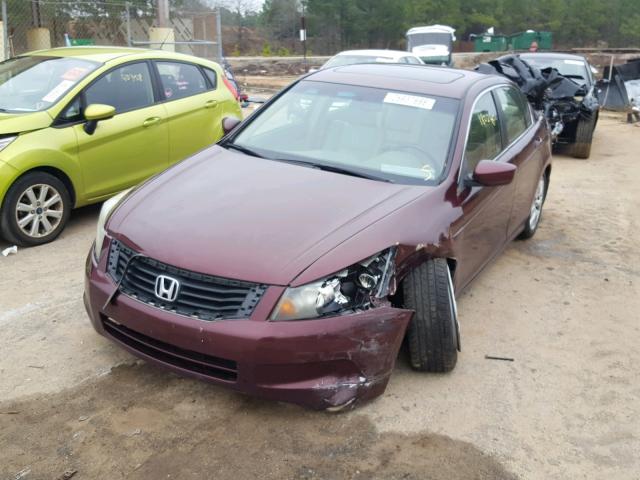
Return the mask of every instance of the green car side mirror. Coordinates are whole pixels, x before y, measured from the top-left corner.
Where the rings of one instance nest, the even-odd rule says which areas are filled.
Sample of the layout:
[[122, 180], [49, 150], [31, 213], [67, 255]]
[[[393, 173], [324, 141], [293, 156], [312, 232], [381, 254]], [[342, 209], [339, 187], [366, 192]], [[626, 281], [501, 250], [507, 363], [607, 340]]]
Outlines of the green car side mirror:
[[96, 130], [98, 121], [112, 118], [116, 112], [115, 107], [103, 104], [91, 104], [85, 108], [84, 114], [86, 121], [84, 125], [84, 131], [91, 136]]

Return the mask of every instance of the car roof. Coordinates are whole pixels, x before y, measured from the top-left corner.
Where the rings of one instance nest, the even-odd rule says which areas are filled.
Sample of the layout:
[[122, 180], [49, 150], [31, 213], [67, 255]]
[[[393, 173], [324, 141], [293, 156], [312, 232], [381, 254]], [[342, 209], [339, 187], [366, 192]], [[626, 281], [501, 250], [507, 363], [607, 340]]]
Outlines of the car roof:
[[519, 54], [523, 59], [529, 58], [533, 58], [537, 57], [542, 58], [558, 59], [577, 60], [586, 61], [585, 57], [579, 55], [564, 53], [540, 52], [532, 52], [530, 53], [523, 53]]
[[155, 58], [182, 59], [200, 63], [202, 60], [195, 57], [183, 54], [156, 49], [135, 48], [129, 47], [85, 46], [75, 46], [73, 47], [62, 47], [30, 52], [23, 55], [63, 57], [69, 57], [80, 58], [101, 63], [106, 63], [123, 57], [144, 58]]
[[423, 33], [448, 33], [453, 34], [455, 31], [455, 29], [449, 26], [436, 24], [437, 25], [423, 26], [413, 27], [407, 31], [406, 35], [418, 34]]
[[408, 56], [416, 57], [413, 53], [406, 51], [395, 50], [379, 49], [361, 49], [357, 50], [351, 50], [340, 52], [334, 56], [341, 56], [345, 55], [356, 56], [367, 56], [386, 57], [396, 59]]
[[441, 67], [432, 67], [421, 65], [395, 64], [359, 64], [331, 68], [317, 71], [304, 78], [308, 81], [313, 81], [361, 86], [412, 93], [432, 95], [461, 99], [465, 97], [469, 87], [478, 82], [483, 82], [488, 86], [495, 84], [509, 84], [509, 81], [502, 77], [495, 75], [488, 75], [466, 70]]

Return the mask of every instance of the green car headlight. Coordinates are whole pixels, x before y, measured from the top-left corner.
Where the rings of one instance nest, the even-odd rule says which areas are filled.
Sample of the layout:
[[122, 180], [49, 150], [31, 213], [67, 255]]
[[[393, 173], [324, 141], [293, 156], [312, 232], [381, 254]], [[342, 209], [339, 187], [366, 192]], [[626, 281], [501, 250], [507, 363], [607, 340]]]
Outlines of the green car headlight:
[[12, 136], [8, 136], [0, 137], [0, 151], [4, 150], [5, 148], [17, 138], [17, 135], [10, 135]]
[[94, 245], [94, 254], [96, 259], [98, 259], [103, 245], [106, 234], [105, 227], [106, 223], [110, 216], [116, 208], [126, 197], [126, 196], [132, 192], [133, 188], [130, 188], [112, 197], [104, 202], [101, 208], [97, 224], [96, 238]]
[[344, 312], [365, 309], [371, 306], [373, 299], [386, 297], [389, 292], [389, 286], [394, 273], [395, 248], [390, 248], [349, 267], [337, 273], [311, 283], [299, 287], [287, 288], [275, 308], [270, 319], [276, 321], [299, 320], [317, 318], [330, 315], [337, 315]]

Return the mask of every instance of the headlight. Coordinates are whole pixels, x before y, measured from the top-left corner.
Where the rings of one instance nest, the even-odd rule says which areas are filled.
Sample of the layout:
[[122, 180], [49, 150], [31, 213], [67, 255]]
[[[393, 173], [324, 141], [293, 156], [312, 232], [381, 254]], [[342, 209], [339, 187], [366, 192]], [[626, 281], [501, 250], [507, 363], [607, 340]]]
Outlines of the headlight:
[[97, 226], [96, 238], [94, 246], [94, 254], [96, 259], [98, 259], [105, 238], [106, 232], [104, 227], [111, 214], [121, 202], [133, 189], [128, 189], [112, 197], [103, 203], [99, 216]]
[[4, 150], [5, 148], [17, 138], [17, 135], [13, 135], [15, 136], [11, 136], [0, 138], [0, 151]]
[[271, 320], [277, 321], [290, 320], [300, 320], [338, 314], [342, 312], [368, 308], [373, 298], [382, 298], [388, 295], [390, 282], [394, 272], [394, 261], [396, 249], [392, 248], [384, 251], [335, 274], [303, 286], [286, 289], [271, 316]]

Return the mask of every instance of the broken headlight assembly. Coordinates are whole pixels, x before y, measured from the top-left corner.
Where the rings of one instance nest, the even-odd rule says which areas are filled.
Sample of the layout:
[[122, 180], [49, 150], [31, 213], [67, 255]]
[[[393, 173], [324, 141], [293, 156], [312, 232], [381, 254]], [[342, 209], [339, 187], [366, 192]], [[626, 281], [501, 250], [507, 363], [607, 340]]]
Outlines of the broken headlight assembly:
[[94, 246], [94, 255], [95, 259], [98, 259], [106, 236], [105, 224], [113, 212], [122, 202], [134, 189], [130, 188], [112, 197], [103, 203], [100, 212], [97, 224], [96, 235]]
[[297, 287], [291, 287], [286, 289], [269, 319], [273, 321], [284, 321], [310, 319], [367, 309], [371, 306], [374, 299], [380, 299], [386, 297], [389, 293], [389, 286], [394, 274], [394, 270], [396, 249], [393, 247], [368, 258], [332, 275], [311, 283]]

